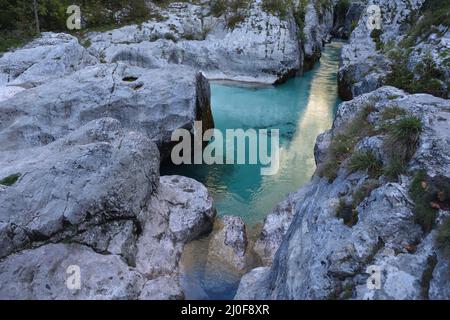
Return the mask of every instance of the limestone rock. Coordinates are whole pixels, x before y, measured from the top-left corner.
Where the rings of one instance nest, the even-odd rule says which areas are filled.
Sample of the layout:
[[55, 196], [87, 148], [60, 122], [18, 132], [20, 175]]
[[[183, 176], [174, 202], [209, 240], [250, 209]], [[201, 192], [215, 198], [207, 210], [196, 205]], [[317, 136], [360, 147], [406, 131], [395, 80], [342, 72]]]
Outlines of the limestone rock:
[[260, 267], [254, 269], [242, 277], [238, 290], [233, 300], [255, 300], [260, 298], [256, 293], [259, 288], [264, 286], [264, 281], [266, 281], [268, 275], [271, 268], [265, 267]]
[[139, 296], [139, 300], [183, 300], [184, 296], [182, 289], [179, 284], [178, 280], [172, 277], [164, 276], [148, 281], [144, 286]]
[[[373, 182], [364, 171], [349, 173], [344, 160], [335, 180], [329, 182], [316, 174], [310, 183], [299, 190], [292, 198], [296, 204], [293, 219], [278, 249], [269, 272], [264, 281], [255, 281], [254, 285], [249, 286], [244, 277], [240, 284], [245, 296], [260, 299], [327, 299], [331, 298], [346, 299], [422, 299], [426, 298], [439, 299], [447, 296], [446, 289], [448, 274], [439, 249], [434, 241], [434, 231], [427, 235], [414, 221], [414, 204], [409, 195], [411, 180], [404, 177], [397, 183], [389, 182], [382, 177], [370, 192], [352, 208], [352, 214], [356, 214], [357, 220], [353, 226], [345, 225], [338, 215], [342, 201], [351, 203], [355, 193], [362, 185]], [[371, 93], [362, 95], [340, 105], [332, 128], [326, 135], [333, 136], [342, 133], [355, 116], [369, 104], [371, 108], [367, 120], [377, 128], [383, 123], [382, 110], [394, 106], [403, 109], [408, 114], [419, 118], [423, 125], [417, 149], [406, 169], [411, 174], [420, 169], [425, 169], [430, 176], [448, 180], [448, 166], [450, 162], [450, 146], [444, 134], [450, 132], [449, 109], [450, 101], [423, 94], [411, 95], [391, 87], [383, 87]], [[363, 138], [357, 145], [357, 149], [379, 153], [386, 135], [375, 135], [370, 138]], [[382, 284], [379, 291], [368, 290], [366, 282], [369, 276], [366, 271], [369, 266], [378, 266], [382, 274]], [[319, 145], [315, 153], [322, 154], [328, 146], [319, 139]]]
[[212, 199], [203, 185], [189, 178], [178, 176], [162, 176], [158, 191], [148, 203], [147, 207], [140, 213], [139, 218], [143, 226], [143, 232], [137, 244], [137, 255], [136, 262], [138, 270], [144, 274], [154, 277], [161, 275], [176, 273], [184, 244], [211, 230], [214, 218], [216, 213]]
[[254, 246], [254, 250], [259, 256], [264, 264], [265, 265], [271, 265], [276, 252], [281, 244], [284, 236], [286, 233], [291, 223], [295, 213], [296, 207], [296, 201], [300, 196], [296, 193], [291, 194], [282, 202], [265, 218], [262, 231]]
[[0, 102], [1, 121], [0, 128], [0, 150], [17, 150], [47, 144], [66, 135], [92, 120], [104, 117], [116, 118], [126, 129], [142, 133], [157, 143], [163, 154], [167, 155], [171, 140], [171, 135], [174, 130], [181, 128], [192, 130], [195, 120], [201, 120], [205, 130], [214, 127], [210, 107], [210, 95], [209, 84], [205, 78], [190, 68], [179, 66], [148, 70], [126, 66], [122, 64], [104, 64], [86, 68], [71, 75], [22, 92], [5, 101]]
[[224, 216], [219, 224], [219, 228], [212, 236], [209, 247], [208, 259], [214, 259], [222, 261], [224, 264], [228, 264], [239, 270], [244, 270], [247, 266], [247, 246], [248, 244], [245, 225], [241, 218], [236, 216]]
[[[0, 299], [39, 299], [64, 300], [69, 299], [90, 300], [99, 299], [103, 300], [120, 299], [136, 299], [144, 282], [143, 277], [128, 266], [116, 255], [104, 255], [96, 253], [88, 247], [74, 244], [48, 244], [33, 250], [26, 250], [8, 257], [0, 263]], [[80, 271], [80, 289], [76, 289], [76, 284], [75, 276], [77, 271]]]
[[99, 62], [96, 58], [88, 53], [86, 49], [81, 45], [76, 37], [62, 33], [58, 33], [46, 32], [36, 39], [22, 47], [13, 51], [5, 53], [0, 58], [0, 86], [9, 85], [27, 88], [33, 87], [53, 79], [57, 79], [81, 69], [85, 67]]
[[31, 243], [51, 239], [70, 237], [85, 231], [92, 226], [126, 218], [136, 218], [151, 193], [155, 191], [158, 183], [159, 155], [156, 146], [142, 134], [124, 131], [117, 120], [109, 118], [102, 118], [88, 123], [65, 138], [41, 147], [11, 152], [5, 151], [0, 153], [0, 176], [5, 177], [19, 172], [20, 177], [16, 183], [0, 192], [0, 220], [3, 224], [0, 236], [3, 243], [0, 256], [3, 257]]

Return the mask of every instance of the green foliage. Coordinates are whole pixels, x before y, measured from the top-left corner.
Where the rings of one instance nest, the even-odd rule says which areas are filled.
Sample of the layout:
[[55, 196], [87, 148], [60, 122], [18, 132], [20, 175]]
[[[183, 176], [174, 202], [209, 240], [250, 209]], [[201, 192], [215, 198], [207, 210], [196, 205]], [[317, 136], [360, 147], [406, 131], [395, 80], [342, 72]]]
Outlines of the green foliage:
[[377, 159], [372, 151], [366, 151], [364, 152], [357, 152], [352, 155], [350, 159], [348, 164], [348, 168], [350, 172], [362, 171], [367, 170], [371, 177], [378, 177], [381, 175], [382, 165]]
[[[410, 70], [408, 67], [408, 63], [410, 59], [409, 54], [410, 50], [404, 50], [396, 48], [389, 51], [387, 54], [391, 61], [390, 67], [391, 71], [387, 76], [385, 80], [385, 84], [397, 87], [412, 93], [428, 93], [440, 97], [446, 98], [448, 94], [449, 84], [446, 85], [445, 72], [438, 67], [430, 54], [426, 55], [423, 59], [416, 64], [414, 70]], [[402, 46], [408, 48], [414, 44], [405, 44], [403, 41]]]
[[[82, 11], [82, 18], [86, 25], [87, 30], [95, 30], [105, 28], [105, 26], [112, 28], [131, 23], [141, 22], [150, 18], [150, 11], [146, 5], [145, 0], [130, 0], [126, 1], [116, 0], [94, 0], [90, 1], [80, 0], [38, 0], [38, 10], [39, 22], [41, 31], [70, 32], [66, 27], [66, 23], [68, 16], [66, 12], [68, 6], [73, 4], [79, 5]], [[36, 35], [33, 5], [33, 1], [25, 0], [0, 0], [0, 53], [14, 47], [19, 46]], [[120, 18], [115, 15], [119, 12], [121, 13]]]
[[350, 5], [350, 0], [339, 0], [336, 5], [335, 8], [335, 12], [338, 17], [345, 17], [349, 9]]
[[404, 162], [399, 159], [394, 158], [390, 160], [390, 161], [383, 169], [383, 175], [391, 181], [395, 181], [398, 179], [399, 175], [406, 173], [406, 166]]
[[374, 29], [371, 33], [370, 35], [373, 41], [375, 42], [376, 46], [376, 50], [380, 51], [381, 50], [383, 49], [383, 43], [381, 39], [381, 34], [382, 36], [383, 32], [381, 29]]
[[293, 10], [293, 16], [299, 31], [299, 37], [303, 42], [305, 38], [304, 30], [305, 24], [305, 22], [307, 0], [300, 0], [298, 6], [294, 7]]
[[411, 25], [406, 37], [404, 39], [400, 44], [402, 47], [407, 48], [414, 46], [415, 44], [428, 38], [432, 33], [443, 34], [437, 27], [441, 25], [446, 27], [450, 27], [450, 2], [439, 0], [426, 0], [423, 4], [418, 14], [418, 15], [412, 17], [410, 23]]
[[415, 222], [421, 225], [424, 232], [429, 232], [434, 227], [436, 220], [439, 208], [448, 210], [450, 203], [450, 180], [446, 178], [436, 177], [432, 178], [428, 177], [425, 171], [421, 170], [416, 173], [410, 187], [410, 195], [415, 204], [414, 209], [414, 218]]
[[263, 10], [270, 13], [275, 15], [279, 15], [280, 17], [285, 18], [289, 10], [292, 5], [292, 1], [290, 0], [262, 0], [262, 6]]
[[414, 116], [408, 116], [403, 118], [390, 127], [390, 132], [393, 137], [398, 141], [410, 144], [416, 144], [420, 135], [423, 126], [421, 120]]
[[387, 155], [390, 163], [383, 169], [383, 173], [391, 180], [396, 180], [399, 174], [406, 172], [406, 166], [416, 151], [420, 135], [422, 131], [422, 123], [419, 118], [412, 116], [404, 116], [404, 117], [391, 124], [384, 127], [387, 132], [387, 136], [384, 141], [383, 148]]
[[21, 173], [17, 173], [8, 176], [0, 180], [0, 185], [9, 186], [11, 186], [16, 183], [21, 176]]
[[211, 2], [211, 12], [213, 16], [218, 17], [219, 17], [225, 13], [228, 7], [228, 4], [226, 0], [215, 0]]
[[324, 162], [319, 166], [318, 171], [319, 176], [325, 177], [331, 181], [335, 179], [340, 166], [353, 152], [355, 146], [363, 137], [371, 136], [375, 133], [373, 125], [367, 121], [367, 117], [372, 110], [372, 106], [367, 106], [361, 110], [342, 132], [333, 137]]
[[246, 10], [250, 4], [249, 0], [215, 0], [211, 2], [210, 8], [212, 16], [218, 17], [224, 15], [227, 23], [227, 27], [231, 29], [236, 28], [234, 27], [245, 20], [247, 16], [247, 12]]
[[416, 14], [412, 14], [409, 23], [409, 30], [407, 30], [407, 34], [401, 42], [399, 48], [393, 48], [387, 53], [392, 62], [390, 67], [391, 71], [386, 78], [385, 83], [402, 89], [412, 93], [428, 93], [438, 97], [447, 98], [450, 85], [446, 81], [444, 74], [444, 70], [438, 68], [431, 55], [427, 55], [423, 60], [418, 62], [413, 70], [408, 69], [409, 55], [412, 48], [429, 37], [433, 32], [442, 36], [450, 26], [450, 2], [438, 0], [426, 0], [423, 4], [421, 8]]

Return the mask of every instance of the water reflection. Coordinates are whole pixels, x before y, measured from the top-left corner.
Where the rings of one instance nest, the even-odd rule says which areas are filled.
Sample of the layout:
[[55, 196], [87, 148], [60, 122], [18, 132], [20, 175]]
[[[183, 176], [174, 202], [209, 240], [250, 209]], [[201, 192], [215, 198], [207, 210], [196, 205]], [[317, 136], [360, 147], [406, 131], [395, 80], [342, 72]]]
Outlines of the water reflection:
[[[161, 174], [177, 174], [189, 176], [205, 184], [213, 196], [220, 215], [240, 215], [250, 228], [259, 224], [274, 206], [285, 198], [286, 194], [296, 190], [309, 180], [315, 169], [315, 163], [313, 153], [316, 136], [331, 127], [335, 109], [339, 101], [337, 93], [336, 79], [341, 43], [335, 42], [328, 45], [319, 64], [312, 70], [301, 77], [292, 79], [278, 87], [238, 87], [227, 84], [212, 84], [212, 104], [216, 128], [223, 130], [230, 128], [280, 129], [280, 170], [276, 176], [260, 176], [260, 165], [181, 166], [177, 167], [167, 165], [162, 168]], [[187, 299], [230, 299], [234, 297], [241, 274], [220, 261], [212, 259], [209, 255], [209, 237], [187, 244], [183, 253], [181, 263], [181, 280]]]
[[335, 108], [338, 103], [336, 76], [341, 44], [337, 42], [328, 45], [319, 64], [311, 71], [300, 77], [292, 79], [280, 86], [251, 88], [217, 84], [212, 84], [212, 105], [216, 128], [223, 130], [236, 128], [249, 129], [280, 129], [280, 170], [275, 176], [261, 176], [259, 165], [175, 166], [164, 166], [161, 174], [179, 174], [189, 176], [205, 184], [213, 196], [220, 215], [240, 215], [249, 226], [261, 221], [274, 205], [282, 200], [288, 192], [293, 192], [309, 180], [315, 169], [313, 153], [315, 141], [318, 134], [328, 129], [331, 125]]

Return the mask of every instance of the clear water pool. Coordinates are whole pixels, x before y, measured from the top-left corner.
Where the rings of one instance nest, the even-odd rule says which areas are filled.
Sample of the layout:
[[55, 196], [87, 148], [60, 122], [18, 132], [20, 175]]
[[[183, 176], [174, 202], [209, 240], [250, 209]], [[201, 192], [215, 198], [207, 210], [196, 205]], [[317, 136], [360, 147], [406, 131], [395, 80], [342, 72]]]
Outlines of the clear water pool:
[[[188, 165], [176, 166], [165, 164], [161, 169], [161, 175], [179, 174], [193, 178], [203, 183], [213, 196], [219, 215], [238, 215], [244, 220], [250, 230], [262, 221], [269, 212], [290, 193], [297, 190], [310, 179], [315, 169], [315, 162], [313, 152], [316, 139], [318, 135], [331, 127], [336, 108], [340, 102], [337, 91], [337, 74], [342, 43], [334, 42], [327, 45], [320, 60], [311, 71], [307, 72], [301, 77], [296, 77], [279, 86], [257, 87], [220, 84], [216, 83], [211, 85], [212, 93], [212, 109], [216, 127], [222, 131], [235, 128], [280, 129], [280, 169], [275, 176], [262, 176], [260, 173], [261, 165]], [[188, 243], [183, 253], [181, 260], [181, 282], [187, 299], [232, 299], [235, 295], [241, 274], [220, 261], [210, 259], [208, 255], [209, 237]]]

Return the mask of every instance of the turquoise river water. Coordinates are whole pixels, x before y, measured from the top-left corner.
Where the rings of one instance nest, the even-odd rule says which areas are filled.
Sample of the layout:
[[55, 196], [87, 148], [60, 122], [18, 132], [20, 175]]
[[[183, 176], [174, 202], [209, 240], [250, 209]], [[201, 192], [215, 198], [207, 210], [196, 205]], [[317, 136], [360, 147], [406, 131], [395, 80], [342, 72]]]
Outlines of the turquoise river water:
[[[310, 179], [315, 169], [315, 163], [313, 153], [316, 137], [331, 127], [337, 105], [340, 103], [337, 92], [337, 75], [340, 51], [342, 46], [341, 42], [332, 42], [326, 46], [319, 63], [301, 77], [292, 78], [282, 85], [266, 87], [255, 87], [213, 83], [211, 87], [212, 97], [212, 109], [216, 128], [223, 132], [227, 129], [279, 129], [280, 137], [279, 170], [277, 174], [270, 176], [262, 176], [260, 172], [261, 165], [184, 165], [180, 166], [164, 165], [161, 169], [161, 175], [178, 174], [193, 178], [203, 183], [212, 195], [219, 215], [236, 215], [241, 217], [250, 229], [254, 226], [260, 224], [268, 213], [291, 192], [296, 191]], [[204, 239], [188, 245], [182, 258], [182, 282], [187, 298], [198, 299], [228, 299], [234, 296], [240, 276], [229, 269], [223, 270], [221, 263], [213, 263], [207, 258], [208, 239]]]

